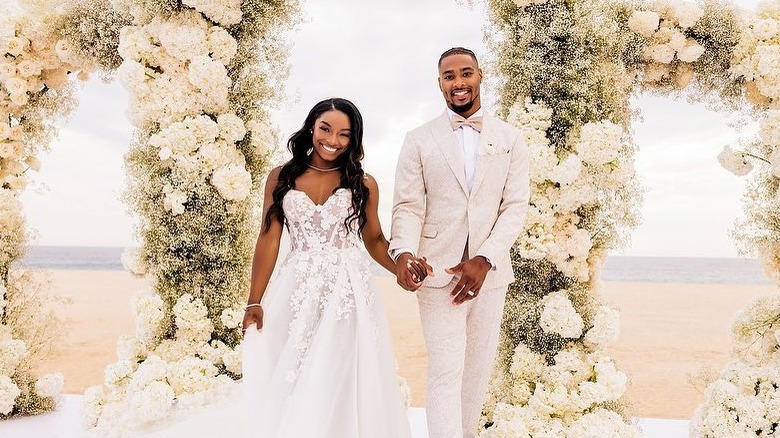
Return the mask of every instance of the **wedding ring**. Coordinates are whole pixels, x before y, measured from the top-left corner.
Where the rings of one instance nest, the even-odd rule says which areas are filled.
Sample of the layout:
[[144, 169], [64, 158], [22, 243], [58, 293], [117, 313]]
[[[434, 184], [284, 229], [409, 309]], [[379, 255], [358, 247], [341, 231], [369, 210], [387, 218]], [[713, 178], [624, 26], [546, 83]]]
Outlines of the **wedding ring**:
[[469, 290], [467, 290], [466, 293], [468, 296], [472, 296], [472, 297], [476, 294], [473, 291]]

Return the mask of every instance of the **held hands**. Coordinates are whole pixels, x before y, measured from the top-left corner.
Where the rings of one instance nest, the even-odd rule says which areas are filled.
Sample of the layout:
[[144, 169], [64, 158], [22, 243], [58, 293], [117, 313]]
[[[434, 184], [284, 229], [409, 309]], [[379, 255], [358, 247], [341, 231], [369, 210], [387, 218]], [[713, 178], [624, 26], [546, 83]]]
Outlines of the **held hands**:
[[245, 333], [250, 326], [254, 324], [258, 332], [262, 330], [263, 324], [263, 318], [264, 314], [263, 309], [259, 304], [255, 305], [248, 305], [245, 311], [242, 324], [242, 333]]
[[396, 262], [396, 273], [397, 283], [404, 289], [408, 291], [416, 291], [422, 284], [423, 280], [429, 276], [433, 276], [433, 269], [427, 262], [426, 257], [417, 258], [408, 253], [403, 253], [398, 258]]
[[468, 300], [476, 298], [479, 293], [488, 272], [491, 268], [491, 264], [483, 256], [477, 256], [445, 270], [449, 274], [460, 274], [460, 278], [458, 282], [451, 293], [453, 300], [453, 304], [459, 305]]

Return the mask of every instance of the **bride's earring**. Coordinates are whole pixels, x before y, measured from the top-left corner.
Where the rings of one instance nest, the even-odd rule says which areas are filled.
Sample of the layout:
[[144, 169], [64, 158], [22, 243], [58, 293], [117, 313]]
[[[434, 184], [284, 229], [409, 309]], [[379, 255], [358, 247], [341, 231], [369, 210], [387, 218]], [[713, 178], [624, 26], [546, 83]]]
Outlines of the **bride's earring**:
[[313, 153], [313, 147], [312, 147], [307, 150], [306, 155], [309, 156]]

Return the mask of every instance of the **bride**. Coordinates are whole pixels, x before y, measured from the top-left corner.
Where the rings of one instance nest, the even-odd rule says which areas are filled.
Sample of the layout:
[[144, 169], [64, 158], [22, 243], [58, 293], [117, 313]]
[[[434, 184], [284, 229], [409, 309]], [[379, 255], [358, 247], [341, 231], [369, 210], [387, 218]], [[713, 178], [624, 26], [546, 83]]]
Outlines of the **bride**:
[[[292, 158], [282, 166], [271, 171], [266, 183], [262, 228], [255, 247], [250, 291], [243, 321], [243, 378], [227, 399], [192, 414], [173, 419], [140, 437], [151, 438], [240, 436], [250, 438], [405, 438], [411, 437], [406, 408], [401, 397], [386, 316], [370, 279], [369, 260], [359, 248], [361, 239], [370, 256], [391, 273], [396, 270], [377, 216], [378, 192], [377, 182], [362, 170], [362, 116], [349, 100], [335, 98], [321, 101], [312, 108], [302, 126], [287, 142]], [[280, 265], [276, 278], [270, 281], [278, 256], [283, 227], [288, 227], [292, 249]], [[423, 257], [406, 265], [419, 283], [432, 272]]]
[[[389, 332], [383, 307], [370, 283], [369, 261], [358, 247], [361, 239], [370, 256], [391, 273], [395, 272], [395, 264], [388, 254], [388, 245], [378, 219], [378, 188], [375, 179], [363, 172], [362, 118], [357, 108], [347, 99], [333, 98], [318, 103], [311, 109], [301, 129], [291, 136], [287, 146], [293, 156], [287, 163], [271, 172], [266, 183], [263, 225], [255, 248], [250, 292], [243, 322], [245, 332], [243, 375], [245, 405], [250, 411], [250, 437], [401, 438], [410, 436], [406, 407], [401, 399]], [[289, 229], [292, 250], [282, 263], [277, 277], [268, 285], [277, 258], [284, 225]], [[430, 270], [424, 259], [416, 259], [409, 267], [418, 282], [423, 280]]]

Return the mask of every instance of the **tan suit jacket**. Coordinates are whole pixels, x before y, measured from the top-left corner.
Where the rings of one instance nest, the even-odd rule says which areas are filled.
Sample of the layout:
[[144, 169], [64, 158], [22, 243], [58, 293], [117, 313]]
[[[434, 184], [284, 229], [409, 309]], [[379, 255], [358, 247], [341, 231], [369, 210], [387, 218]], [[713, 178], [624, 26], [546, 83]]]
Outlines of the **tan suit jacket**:
[[443, 269], [457, 265], [462, 259], [468, 242], [467, 254], [469, 258], [479, 254], [487, 256], [495, 266], [486, 277], [483, 289], [504, 286], [514, 281], [509, 251], [523, 227], [529, 200], [529, 154], [521, 131], [496, 117], [484, 116], [473, 186], [470, 192], [467, 187], [462, 152], [450, 123], [449, 114], [445, 113], [408, 133], [401, 150], [396, 171], [390, 250], [409, 249], [419, 256], [426, 256], [436, 275], [426, 278], [424, 287], [445, 287], [453, 277]]

